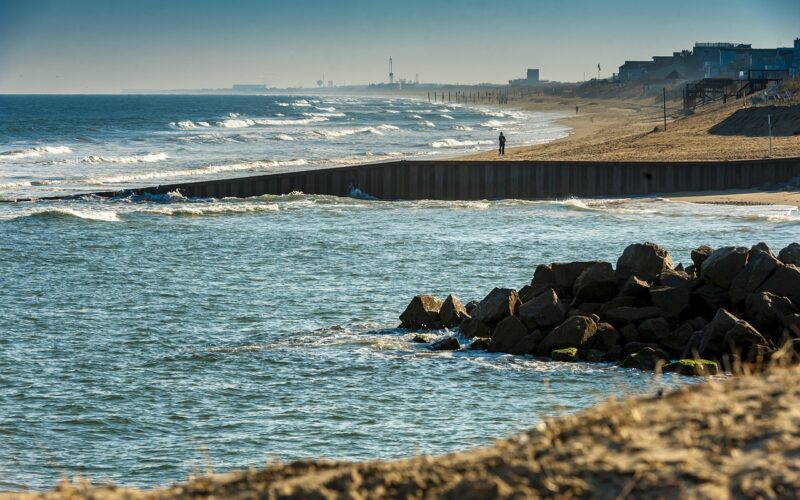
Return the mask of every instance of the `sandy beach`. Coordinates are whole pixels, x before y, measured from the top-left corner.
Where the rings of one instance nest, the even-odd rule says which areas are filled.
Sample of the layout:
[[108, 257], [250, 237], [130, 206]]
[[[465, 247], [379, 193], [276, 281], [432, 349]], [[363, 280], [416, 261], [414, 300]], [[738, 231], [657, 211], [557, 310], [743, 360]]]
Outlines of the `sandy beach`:
[[[769, 158], [769, 139], [767, 135], [766, 115], [771, 112], [766, 108], [743, 108], [743, 101], [714, 104], [697, 109], [693, 115], [684, 116], [680, 110], [682, 103], [676, 99], [667, 102], [668, 117], [667, 130], [663, 130], [663, 109], [659, 97], [635, 98], [607, 98], [599, 99], [546, 97], [511, 98], [508, 106], [526, 110], [561, 112], [566, 116], [561, 121], [573, 129], [569, 137], [542, 145], [515, 147], [510, 142], [504, 160], [589, 160], [652, 161], [729, 160]], [[776, 186], [776, 191], [733, 191], [682, 193], [671, 195], [669, 199], [705, 203], [766, 204], [800, 206], [800, 189], [794, 186]], [[783, 136], [772, 137], [772, 157], [800, 157], [800, 108], [795, 101], [783, 122], [787, 128]], [[494, 160], [500, 158], [494, 150], [462, 157], [477, 160]], [[764, 121], [763, 127], [756, 126], [759, 121]]]

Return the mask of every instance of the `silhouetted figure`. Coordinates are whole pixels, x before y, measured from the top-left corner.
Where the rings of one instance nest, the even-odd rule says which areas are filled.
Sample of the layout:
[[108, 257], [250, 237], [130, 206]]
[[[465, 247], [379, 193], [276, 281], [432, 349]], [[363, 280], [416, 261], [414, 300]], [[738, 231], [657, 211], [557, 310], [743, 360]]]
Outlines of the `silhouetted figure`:
[[505, 152], [505, 148], [506, 138], [501, 131], [498, 140], [499, 138], [499, 154], [504, 156]]

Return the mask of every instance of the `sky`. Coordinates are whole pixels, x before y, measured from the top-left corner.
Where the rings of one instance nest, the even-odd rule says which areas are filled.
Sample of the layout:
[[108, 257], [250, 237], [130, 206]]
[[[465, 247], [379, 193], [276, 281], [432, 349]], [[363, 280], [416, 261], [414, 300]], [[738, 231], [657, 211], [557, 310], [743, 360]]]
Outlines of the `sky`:
[[0, 93], [100, 93], [126, 90], [224, 88], [236, 83], [264, 83], [276, 87], [298, 86], [313, 87], [322, 76], [339, 84], [361, 84], [388, 80], [388, 57], [393, 57], [396, 78], [418, 79], [424, 83], [502, 83], [525, 76], [526, 68], [539, 68], [542, 80], [576, 81], [597, 76], [597, 64], [601, 65], [601, 76], [609, 76], [626, 60], [640, 60], [689, 48], [697, 41], [724, 41], [752, 43], [754, 47], [791, 46], [800, 35], [800, 0], [674, 0], [655, 2], [647, 0], [499, 0], [495, 1], [369, 0], [190, 0], [0, 0]]

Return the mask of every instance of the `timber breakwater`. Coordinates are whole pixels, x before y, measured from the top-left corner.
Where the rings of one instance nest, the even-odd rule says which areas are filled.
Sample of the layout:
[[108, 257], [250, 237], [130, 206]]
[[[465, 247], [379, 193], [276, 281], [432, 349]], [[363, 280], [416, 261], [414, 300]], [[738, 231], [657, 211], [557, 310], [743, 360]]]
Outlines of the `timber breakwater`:
[[[773, 361], [795, 361], [800, 341], [800, 244], [794, 242], [775, 255], [763, 242], [750, 247], [733, 246], [714, 249], [702, 245], [691, 252], [692, 265], [675, 265], [667, 251], [652, 243], [628, 245], [613, 267], [610, 262], [594, 261], [543, 264], [536, 267], [531, 283], [519, 289], [495, 288], [481, 300], [464, 304], [452, 294], [443, 301], [425, 294], [414, 297], [400, 317], [402, 327], [415, 330], [452, 329], [457, 335], [448, 335], [431, 343], [432, 350], [458, 350], [465, 339], [469, 342], [467, 349], [545, 357], [558, 361], [619, 362], [623, 367], [701, 375], [738, 371], [743, 363], [759, 365]], [[426, 335], [417, 335], [413, 340], [428, 343]]]
[[[133, 189], [125, 192], [136, 194], [163, 194], [177, 192], [186, 197], [217, 198], [288, 194], [294, 192], [309, 194], [341, 196], [365, 196], [385, 200], [439, 199], [443, 200], [522, 199], [553, 199], [573, 197], [623, 197], [695, 191], [764, 188], [784, 184], [800, 176], [800, 158], [730, 161], [654, 162], [496, 161], [400, 161], [269, 174], [264, 175], [173, 184]], [[91, 193], [103, 197], [117, 197], [121, 191]]]

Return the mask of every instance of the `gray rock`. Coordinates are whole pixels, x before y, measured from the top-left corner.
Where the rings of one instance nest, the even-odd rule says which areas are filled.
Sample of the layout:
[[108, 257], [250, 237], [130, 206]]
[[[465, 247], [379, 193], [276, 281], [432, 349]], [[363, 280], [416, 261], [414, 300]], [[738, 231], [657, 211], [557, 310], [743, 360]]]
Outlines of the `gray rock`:
[[791, 264], [800, 267], [800, 244], [795, 242], [790, 244], [786, 247], [781, 250], [778, 255], [778, 259], [785, 264]]
[[574, 283], [573, 290], [574, 304], [581, 304], [587, 302], [605, 302], [615, 297], [619, 291], [616, 279], [615, 273], [610, 263], [604, 262], [597, 262], [586, 268], [577, 278]]
[[691, 304], [691, 289], [686, 286], [659, 286], [650, 288], [651, 303], [662, 311], [666, 315], [672, 317], [677, 317], [682, 315], [689, 311]]
[[658, 344], [654, 343], [636, 342], [630, 342], [622, 345], [622, 357], [624, 358], [631, 354], [638, 352], [646, 348], [657, 349], [659, 348]]
[[475, 300], [472, 300], [465, 304], [465, 308], [468, 315], [472, 316], [472, 311], [476, 308], [479, 302]]
[[503, 288], [494, 288], [477, 306], [471, 314], [472, 317], [490, 326], [496, 325], [500, 321], [509, 316], [516, 315], [519, 305], [519, 299], [516, 290]]
[[484, 323], [471, 317], [467, 317], [459, 324], [459, 329], [461, 333], [465, 338], [486, 337], [491, 337], [492, 330]]
[[645, 281], [650, 282], [654, 281], [658, 275], [669, 269], [673, 268], [672, 260], [668, 252], [657, 245], [653, 243], [647, 242], [643, 244], [633, 244], [628, 246], [617, 261], [616, 272], [617, 277], [620, 281], [625, 280], [634, 275]]
[[527, 335], [518, 341], [509, 351], [510, 354], [519, 355], [533, 354], [543, 337], [541, 331], [535, 329], [535, 331]]
[[730, 301], [729, 289], [713, 284], [707, 283], [700, 286], [692, 291], [692, 310], [695, 314], [711, 316], [718, 309], [727, 305]]
[[415, 334], [412, 339], [411, 341], [415, 343], [428, 343], [429, 341], [428, 337], [424, 335], [419, 334]]
[[600, 362], [604, 361], [606, 353], [603, 351], [596, 349], [589, 349], [585, 350], [578, 350], [578, 356], [579, 358], [589, 362]]
[[759, 292], [747, 295], [745, 314], [746, 318], [758, 326], [765, 328], [773, 328], [782, 324], [784, 317], [798, 312], [798, 308], [792, 304], [788, 298], [776, 295], [769, 292]]
[[457, 339], [453, 337], [446, 337], [439, 340], [430, 345], [430, 349], [434, 351], [451, 351], [460, 349], [460, 345]]
[[687, 322], [660, 339], [658, 343], [661, 348], [667, 352], [674, 355], [679, 356], [685, 351], [690, 341], [695, 330], [690, 323]]
[[432, 329], [441, 328], [441, 324], [439, 316], [439, 312], [442, 305], [442, 301], [433, 296], [425, 295], [419, 295], [414, 297], [404, 311], [400, 316], [401, 323], [401, 327], [412, 329], [422, 328], [427, 329]]
[[622, 307], [628, 307], [637, 308], [651, 305], [649, 299], [649, 291], [647, 298], [643, 298], [631, 296], [618, 296], [604, 304], [599, 311], [600, 316], [604, 317], [610, 310]]
[[725, 289], [729, 289], [737, 272], [744, 267], [747, 262], [748, 256], [748, 249], [744, 247], [727, 246], [716, 250], [709, 255], [704, 261], [701, 267], [701, 278], [707, 282], [718, 286]]
[[529, 296], [535, 296], [549, 289], [557, 287], [554, 273], [552, 267], [548, 265], [541, 264], [536, 267], [531, 284], [531, 289], [529, 292]]
[[663, 372], [671, 372], [689, 376], [704, 376], [717, 375], [720, 371], [719, 365], [716, 362], [708, 360], [683, 359], [678, 361], [666, 364], [663, 368]]
[[553, 350], [550, 354], [550, 356], [553, 361], [566, 362], [574, 362], [578, 361], [578, 349], [573, 347], [574, 348], [566, 348]]
[[659, 343], [661, 339], [668, 336], [670, 332], [670, 326], [668, 321], [662, 317], [647, 319], [636, 326], [639, 333], [638, 341], [645, 342]]
[[587, 348], [598, 350], [604, 353], [620, 343], [622, 336], [618, 330], [612, 324], [601, 322], [597, 322], [597, 330], [595, 334], [587, 344]]
[[622, 346], [618, 345], [613, 347], [605, 353], [603, 360], [608, 362], [612, 362], [619, 361], [622, 356]]
[[691, 257], [694, 266], [697, 271], [701, 270], [702, 265], [705, 260], [714, 250], [710, 247], [706, 245], [701, 245], [701, 246], [691, 251]]
[[646, 299], [649, 298], [649, 294], [650, 284], [643, 280], [642, 280], [635, 276], [630, 276], [623, 285], [619, 296], [628, 297], [634, 297], [642, 299]]
[[549, 289], [531, 300], [522, 304], [519, 308], [519, 317], [530, 330], [547, 327], [561, 323], [564, 319], [566, 314], [566, 308], [553, 289]]
[[732, 304], [739, 304], [744, 301], [747, 295], [757, 290], [772, 274], [777, 268], [784, 265], [772, 255], [759, 249], [751, 250], [747, 264], [735, 276], [730, 288], [730, 295]]
[[497, 352], [510, 353], [512, 348], [522, 339], [528, 335], [528, 331], [524, 324], [515, 316], [508, 316], [497, 325], [487, 350], [490, 352]]
[[584, 262], [554, 263], [550, 265], [555, 281], [553, 288], [560, 297], [565, 297], [572, 296], [573, 286], [580, 275], [587, 269], [601, 262], [599, 261], [588, 261]]
[[470, 350], [487, 350], [490, 343], [491, 339], [486, 337], [477, 338], [473, 340], [469, 347]]
[[620, 307], [607, 311], [604, 316], [607, 321], [615, 325], [624, 325], [630, 323], [638, 323], [647, 319], [659, 317], [663, 314], [660, 309], [654, 306], [637, 308], [633, 307]]
[[701, 355], [706, 353], [717, 355], [727, 352], [736, 352], [749, 349], [754, 345], [761, 345], [768, 346], [769, 342], [753, 327], [749, 323], [734, 316], [724, 309], [719, 309], [713, 320], [703, 329], [703, 336], [698, 351]]
[[800, 305], [800, 268], [791, 264], [787, 264], [776, 269], [770, 277], [759, 287], [758, 291], [767, 291], [776, 295], [788, 297], [794, 303]]
[[620, 365], [625, 368], [633, 368], [650, 371], [656, 370], [659, 364], [665, 364], [669, 359], [668, 355], [663, 351], [650, 347], [646, 347], [635, 353], [628, 355]]
[[634, 342], [638, 340], [638, 329], [632, 324], [628, 324], [621, 327], [619, 331], [622, 336], [622, 340], [626, 342]]
[[445, 327], [453, 327], [459, 325], [468, 315], [466, 309], [461, 301], [455, 296], [451, 294], [446, 298], [441, 307], [439, 312], [440, 320]]
[[595, 334], [597, 330], [597, 324], [592, 318], [584, 316], [574, 316], [566, 320], [547, 335], [540, 343], [537, 349], [538, 354], [546, 355], [556, 349], [572, 347], [580, 348], [585, 346]]
[[656, 280], [656, 282], [659, 286], [682, 287], [691, 288], [693, 284], [693, 279], [684, 271], [675, 269], [673, 270], [668, 270], [660, 274]]

